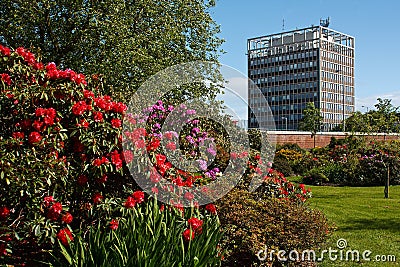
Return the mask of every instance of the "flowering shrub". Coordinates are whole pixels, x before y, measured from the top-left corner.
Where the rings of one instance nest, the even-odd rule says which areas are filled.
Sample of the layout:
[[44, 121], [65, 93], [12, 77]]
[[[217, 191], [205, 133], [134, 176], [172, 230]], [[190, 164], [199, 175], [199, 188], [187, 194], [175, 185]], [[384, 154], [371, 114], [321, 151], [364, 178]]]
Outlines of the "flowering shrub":
[[[0, 185], [0, 263], [15, 264], [24, 263], [35, 264], [39, 261], [46, 261], [47, 256], [44, 251], [51, 251], [58, 241], [67, 248], [74, 242], [88, 242], [85, 236], [80, 237], [80, 233], [90, 231], [92, 225], [107, 225], [110, 231], [116, 231], [122, 227], [126, 209], [134, 211], [145, 203], [146, 195], [139, 191], [135, 181], [128, 171], [127, 164], [134, 165], [142, 154], [143, 148], [149, 152], [158, 171], [181, 186], [185, 185], [190, 186], [198, 178], [187, 173], [180, 173], [174, 170], [159, 148], [161, 139], [156, 130], [141, 129], [123, 134], [122, 120], [127, 119], [134, 125], [136, 118], [131, 114], [126, 114], [127, 106], [123, 103], [113, 101], [111, 97], [101, 94], [104, 84], [102, 79], [98, 74], [88, 78], [69, 69], [61, 70], [53, 63], [45, 65], [37, 60], [33, 53], [23, 48], [12, 50], [0, 45], [0, 107], [2, 128], [0, 132], [1, 170]], [[179, 236], [168, 241], [174, 246], [180, 244], [185, 228], [193, 229], [195, 236], [188, 241], [210, 238], [208, 242], [216, 245], [219, 235], [206, 236], [205, 226], [194, 229], [194, 224], [189, 224], [184, 228], [179, 226]], [[215, 179], [218, 169], [211, 168], [208, 175], [204, 174], [203, 179]], [[122, 149], [122, 144], [128, 135], [132, 143], [131, 149]], [[156, 184], [159, 176], [153, 175], [146, 170], [140, 170], [146, 175], [150, 174], [150, 179]], [[181, 203], [175, 203], [182, 215], [186, 214]], [[203, 212], [216, 214], [211, 205]], [[154, 186], [154, 195], [165, 188]], [[194, 197], [186, 193], [187, 200], [192, 201]], [[176, 149], [171, 142], [167, 147], [172, 150]], [[210, 148], [208, 154], [212, 155], [216, 152]], [[142, 214], [147, 221], [153, 219]], [[172, 134], [163, 138], [173, 138]], [[219, 226], [214, 220], [214, 228]], [[196, 137], [199, 132], [192, 132]], [[194, 257], [199, 255], [188, 253]], [[143, 234], [138, 232], [130, 235]]]

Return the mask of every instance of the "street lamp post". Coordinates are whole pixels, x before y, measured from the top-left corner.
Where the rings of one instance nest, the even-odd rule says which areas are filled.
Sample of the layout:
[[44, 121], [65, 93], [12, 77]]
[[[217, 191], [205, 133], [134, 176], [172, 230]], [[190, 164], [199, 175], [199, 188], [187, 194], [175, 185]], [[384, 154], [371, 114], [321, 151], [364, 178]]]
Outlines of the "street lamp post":
[[285, 126], [286, 132], [288, 130], [287, 119], [287, 117], [282, 117], [282, 119], [285, 119]]

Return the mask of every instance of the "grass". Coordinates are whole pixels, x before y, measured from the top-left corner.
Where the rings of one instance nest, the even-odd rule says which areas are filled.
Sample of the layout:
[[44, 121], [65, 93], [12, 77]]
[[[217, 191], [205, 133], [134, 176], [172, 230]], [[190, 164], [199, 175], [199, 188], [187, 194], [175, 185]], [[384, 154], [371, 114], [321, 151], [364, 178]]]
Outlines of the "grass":
[[[390, 187], [390, 192], [389, 199], [384, 199], [383, 187], [327, 187], [323, 186], [319, 187], [312, 187], [313, 197], [310, 201], [312, 207], [322, 210], [326, 215], [328, 219], [336, 225], [337, 229], [334, 233], [325, 247], [325, 249], [337, 249], [337, 239], [344, 238], [347, 242], [347, 247], [343, 249], [344, 253], [349, 249], [360, 251], [360, 256], [364, 250], [372, 250], [371, 258], [371, 262], [360, 260], [360, 262], [342, 261], [337, 261], [333, 262], [328, 260], [323, 261], [319, 266], [400, 266], [400, 186]], [[395, 255], [397, 262], [387, 263], [377, 262], [373, 259], [377, 255]], [[329, 258], [328, 254], [324, 258]]]

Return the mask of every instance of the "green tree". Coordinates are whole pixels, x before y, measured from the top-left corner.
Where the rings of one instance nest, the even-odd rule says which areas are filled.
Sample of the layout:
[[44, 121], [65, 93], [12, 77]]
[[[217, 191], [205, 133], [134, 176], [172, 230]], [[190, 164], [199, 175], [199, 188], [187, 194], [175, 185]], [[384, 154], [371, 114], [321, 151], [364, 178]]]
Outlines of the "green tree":
[[[211, 61], [217, 61], [222, 41], [217, 35], [219, 27], [210, 16], [209, 11], [215, 4], [215, 0], [172, 0], [168, 1], [156, 0], [103, 0], [99, 1], [89, 0], [35, 0], [31, 1], [17, 0], [5, 0], [0, 2], [0, 43], [16, 48], [22, 46], [40, 49], [43, 58], [47, 61], [52, 61], [64, 68], [71, 68], [89, 74], [105, 74], [109, 84], [108, 88], [112, 92], [114, 97], [125, 101], [129, 99], [134, 91], [151, 75], [169, 66], [184, 62], [200, 60]], [[215, 96], [216, 89], [200, 87], [196, 87], [191, 91], [198, 95]]]
[[299, 130], [310, 131], [312, 135], [310, 136], [314, 138], [314, 148], [315, 146], [315, 137], [317, 132], [320, 131], [322, 125], [323, 117], [321, 113], [319, 108], [315, 107], [314, 102], [310, 102], [308, 103], [307, 103], [306, 107], [303, 112], [303, 118], [299, 125]]

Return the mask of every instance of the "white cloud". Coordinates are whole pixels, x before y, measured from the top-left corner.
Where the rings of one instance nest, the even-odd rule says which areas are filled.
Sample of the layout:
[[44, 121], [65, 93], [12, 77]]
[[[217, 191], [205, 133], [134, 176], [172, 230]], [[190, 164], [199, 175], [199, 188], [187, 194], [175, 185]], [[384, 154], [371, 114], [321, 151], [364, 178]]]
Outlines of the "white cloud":
[[368, 110], [375, 109], [374, 105], [378, 103], [377, 98], [386, 99], [392, 99], [391, 104], [394, 106], [400, 106], [400, 91], [395, 91], [397, 92], [392, 92], [379, 95], [375, 95], [363, 97], [356, 97], [356, 110], [358, 110], [364, 112], [366, 111], [368, 106]]

